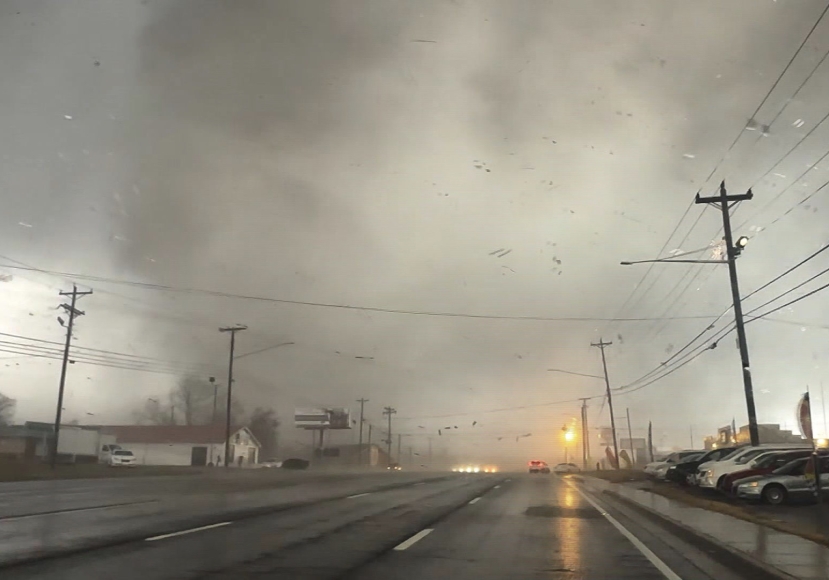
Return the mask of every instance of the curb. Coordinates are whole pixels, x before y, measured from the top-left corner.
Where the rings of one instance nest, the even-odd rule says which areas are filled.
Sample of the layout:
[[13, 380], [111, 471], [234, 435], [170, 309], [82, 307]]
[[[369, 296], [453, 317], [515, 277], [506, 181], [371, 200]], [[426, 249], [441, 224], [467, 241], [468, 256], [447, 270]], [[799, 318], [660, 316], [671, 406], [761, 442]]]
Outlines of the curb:
[[[19, 558], [13, 558], [0, 562], [0, 571], [96, 551], [142, 541], [148, 537], [176, 532], [183, 528], [206, 526], [225, 521], [237, 521], [276, 514], [285, 511], [304, 508], [347, 499], [350, 494], [292, 503], [278, 504], [268, 507], [247, 508], [222, 514], [202, 516], [179, 520], [166, 526], [131, 531], [120, 535], [110, 536], [106, 539], [92, 540], [88, 543], [65, 549], [59, 549], [26, 555]], [[415, 481], [400, 482], [368, 488], [364, 491], [373, 493], [387, 491], [407, 487], [420, 482], [436, 482], [450, 479], [452, 476], [441, 476]]]
[[654, 521], [658, 524], [670, 530], [675, 536], [704, 550], [712, 559], [725, 566], [732, 569], [749, 572], [748, 576], [755, 580], [799, 580], [781, 570], [754, 558], [750, 554], [725, 545], [708, 535], [668, 517], [657, 511], [649, 508], [610, 490], [602, 490], [600, 494], [608, 496]]

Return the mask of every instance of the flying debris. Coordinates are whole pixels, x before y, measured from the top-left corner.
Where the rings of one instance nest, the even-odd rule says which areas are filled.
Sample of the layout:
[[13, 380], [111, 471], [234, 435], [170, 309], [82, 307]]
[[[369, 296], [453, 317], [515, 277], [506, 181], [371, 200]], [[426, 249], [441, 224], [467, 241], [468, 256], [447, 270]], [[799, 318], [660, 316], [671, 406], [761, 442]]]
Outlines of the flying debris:
[[439, 436], [442, 436], [442, 432], [439, 428], [438, 432]]
[[425, 428], [424, 426], [418, 426], [418, 428], [422, 429], [426, 429]]
[[473, 427], [477, 425], [477, 421], [473, 421], [472, 425]]

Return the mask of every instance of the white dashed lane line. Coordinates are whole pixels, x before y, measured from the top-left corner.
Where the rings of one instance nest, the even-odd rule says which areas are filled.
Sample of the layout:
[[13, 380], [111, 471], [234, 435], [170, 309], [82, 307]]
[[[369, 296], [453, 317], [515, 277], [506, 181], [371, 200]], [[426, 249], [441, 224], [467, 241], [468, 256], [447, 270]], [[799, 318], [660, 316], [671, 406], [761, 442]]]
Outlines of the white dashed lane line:
[[230, 525], [233, 522], [224, 522], [190, 529], [162, 535], [146, 538], [145, 541], [150, 542], [193, 533], [210, 529], [217, 528]]
[[422, 530], [394, 548], [395, 551], [402, 551], [407, 549], [431, 533], [433, 530], [432, 528], [428, 528]]
[[365, 492], [367, 493], [354, 494], [356, 495], [347, 496], [347, 499], [353, 499], [370, 495], [370, 492]]
[[495, 485], [493, 489], [498, 489], [502, 486], [499, 485]]
[[481, 497], [477, 497], [468, 502], [471, 505], [476, 503], [482, 499]]

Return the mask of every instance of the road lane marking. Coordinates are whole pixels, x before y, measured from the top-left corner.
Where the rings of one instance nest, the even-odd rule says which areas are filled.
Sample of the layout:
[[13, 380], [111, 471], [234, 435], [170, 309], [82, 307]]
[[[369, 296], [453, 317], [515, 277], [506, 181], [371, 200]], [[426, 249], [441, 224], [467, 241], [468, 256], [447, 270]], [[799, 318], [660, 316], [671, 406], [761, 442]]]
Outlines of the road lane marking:
[[367, 493], [361, 493], [349, 496], [347, 496], [347, 499], [353, 499], [370, 495], [370, 492], [365, 492]]
[[150, 542], [152, 541], [156, 541], [172, 537], [180, 536], [206, 530], [230, 525], [233, 522], [227, 521], [229, 522], [224, 522], [190, 529], [172, 533], [147, 538], [144, 540]]
[[682, 580], [682, 578], [670, 569], [667, 564], [663, 561], [640, 540], [602, 507], [581, 490], [579, 487], [567, 481], [566, 484], [574, 489], [604, 517], [646, 557], [668, 580]]
[[412, 484], [415, 486], [425, 485], [426, 482], [419, 482], [417, 483]]
[[396, 551], [402, 551], [407, 549], [431, 533], [434, 529], [428, 528], [422, 530], [416, 534], [400, 544], [393, 549]]
[[481, 497], [477, 497], [468, 502], [471, 505], [476, 503], [482, 499]]
[[499, 485], [496, 485], [495, 487], [494, 485], [494, 489], [498, 489], [502, 486]]

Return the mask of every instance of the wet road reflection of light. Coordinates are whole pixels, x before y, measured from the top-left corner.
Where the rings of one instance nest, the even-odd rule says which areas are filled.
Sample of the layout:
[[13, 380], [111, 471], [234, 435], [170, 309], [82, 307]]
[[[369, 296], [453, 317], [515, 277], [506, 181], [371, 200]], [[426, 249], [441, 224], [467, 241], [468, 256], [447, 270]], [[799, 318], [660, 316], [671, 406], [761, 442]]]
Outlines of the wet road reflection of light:
[[[582, 570], [582, 554], [585, 548], [583, 541], [584, 536], [587, 532], [584, 519], [577, 517], [558, 517], [553, 520], [554, 532], [553, 536], [556, 540], [558, 551], [555, 558], [560, 564], [561, 568], [575, 572]], [[575, 509], [580, 507], [581, 498], [576, 491], [567, 484], [557, 485], [556, 503], [564, 509]]]

